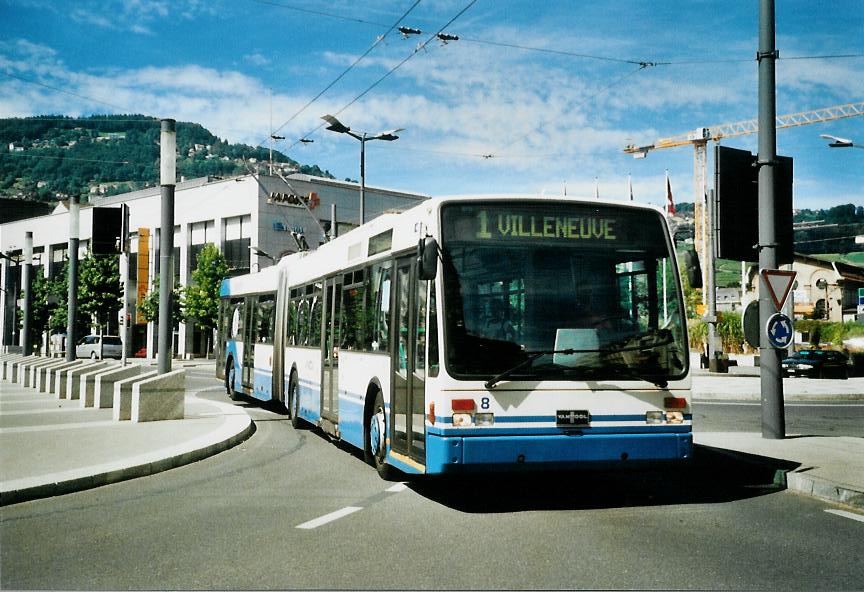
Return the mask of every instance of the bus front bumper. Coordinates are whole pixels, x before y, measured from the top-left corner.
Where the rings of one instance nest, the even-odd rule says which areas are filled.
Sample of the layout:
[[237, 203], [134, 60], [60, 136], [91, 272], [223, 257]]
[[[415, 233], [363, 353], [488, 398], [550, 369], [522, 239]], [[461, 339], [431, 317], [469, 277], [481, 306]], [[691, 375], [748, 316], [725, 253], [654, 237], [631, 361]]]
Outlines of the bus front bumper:
[[492, 436], [449, 437], [429, 434], [427, 440], [426, 474], [456, 473], [489, 470], [506, 470], [556, 468], [586, 468], [598, 466], [620, 466], [639, 465], [662, 461], [685, 461], [692, 458], [693, 450], [692, 432], [654, 434], [627, 434]]

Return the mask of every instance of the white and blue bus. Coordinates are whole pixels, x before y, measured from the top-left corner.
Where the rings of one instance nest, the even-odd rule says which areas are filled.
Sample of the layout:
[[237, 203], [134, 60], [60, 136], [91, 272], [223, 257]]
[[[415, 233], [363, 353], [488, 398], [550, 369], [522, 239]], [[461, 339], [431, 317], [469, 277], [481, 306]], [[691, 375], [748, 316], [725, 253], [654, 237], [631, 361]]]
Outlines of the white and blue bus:
[[657, 461], [682, 461], [692, 457], [692, 422], [686, 317], [674, 249], [665, 218], [659, 208], [626, 202], [540, 197], [483, 197], [435, 198], [401, 214], [386, 214], [313, 250], [285, 256], [273, 268], [223, 281], [217, 371], [229, 391], [286, 406], [293, 424], [308, 423], [360, 449], [384, 477], [395, 468], [410, 474], [437, 474], [502, 469], [634, 465]]

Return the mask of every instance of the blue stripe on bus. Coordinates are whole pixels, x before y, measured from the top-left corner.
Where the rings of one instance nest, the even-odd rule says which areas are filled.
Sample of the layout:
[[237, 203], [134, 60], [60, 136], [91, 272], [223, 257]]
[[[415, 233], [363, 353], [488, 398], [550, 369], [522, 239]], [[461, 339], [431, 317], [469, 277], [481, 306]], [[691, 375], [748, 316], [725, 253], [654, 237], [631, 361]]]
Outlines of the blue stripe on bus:
[[[556, 419], [554, 415], [529, 416], [502, 416], [496, 415], [494, 419], [496, 424], [503, 423], [533, 423], [550, 422], [554, 423]], [[633, 414], [629, 415], [591, 415], [591, 422], [630, 421], [645, 422], [645, 414]], [[436, 416], [435, 423], [448, 424], [452, 424], [452, 416]], [[693, 415], [685, 413], [684, 420], [691, 420]]]
[[579, 435], [600, 434], [629, 434], [642, 433], [646, 434], [661, 433], [688, 433], [692, 432], [692, 426], [688, 424], [647, 425], [643, 423], [639, 425], [575, 427], [557, 427], [553, 426], [545, 427], [520, 428], [516, 429], [492, 426], [456, 428], [443, 428], [436, 426], [427, 426], [427, 434], [443, 436], [483, 436], [498, 437], [528, 435], [537, 436], [571, 434], [575, 436]]

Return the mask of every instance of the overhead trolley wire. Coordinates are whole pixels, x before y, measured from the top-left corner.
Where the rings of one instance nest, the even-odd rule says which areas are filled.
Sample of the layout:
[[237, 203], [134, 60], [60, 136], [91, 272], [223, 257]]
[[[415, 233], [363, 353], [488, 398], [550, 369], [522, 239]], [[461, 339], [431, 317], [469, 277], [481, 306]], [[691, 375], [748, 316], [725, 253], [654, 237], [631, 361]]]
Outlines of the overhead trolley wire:
[[[338, 115], [343, 112], [362, 98], [422, 50], [432, 41], [437, 38], [437, 35], [443, 31], [461, 16], [477, 2], [477, 0], [471, 0], [468, 4], [435, 33], [422, 43], [415, 48], [411, 53], [344, 106], [333, 114]], [[320, 124], [312, 130], [301, 137], [307, 138], [325, 126], [326, 122]], [[288, 151], [298, 144], [301, 140], [297, 140], [288, 147]]]
[[[305, 104], [287, 120], [277, 128], [271, 131], [271, 136], [281, 130], [309, 107], [353, 69], [358, 63], [372, 52], [399, 24], [422, 0], [416, 0], [395, 23], [388, 28], [387, 32], [377, 38], [375, 42], [360, 56], [353, 62], [340, 74], [322, 90]], [[260, 2], [313, 13], [318, 15], [317, 11], [313, 11], [291, 7], [261, 0], [255, 0]]]

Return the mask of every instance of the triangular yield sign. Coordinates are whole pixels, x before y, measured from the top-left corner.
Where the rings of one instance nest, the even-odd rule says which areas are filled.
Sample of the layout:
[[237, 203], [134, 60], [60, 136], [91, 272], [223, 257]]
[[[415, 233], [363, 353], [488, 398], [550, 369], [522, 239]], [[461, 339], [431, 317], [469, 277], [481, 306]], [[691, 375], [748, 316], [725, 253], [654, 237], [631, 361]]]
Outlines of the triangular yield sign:
[[767, 286], [771, 297], [778, 311], [781, 310], [785, 303], [794, 281], [797, 272], [769, 269], [764, 269], [760, 272]]

